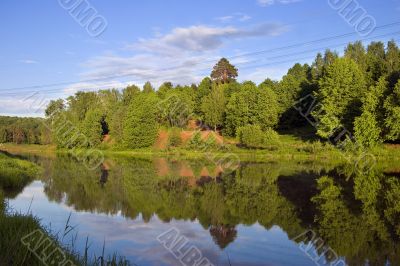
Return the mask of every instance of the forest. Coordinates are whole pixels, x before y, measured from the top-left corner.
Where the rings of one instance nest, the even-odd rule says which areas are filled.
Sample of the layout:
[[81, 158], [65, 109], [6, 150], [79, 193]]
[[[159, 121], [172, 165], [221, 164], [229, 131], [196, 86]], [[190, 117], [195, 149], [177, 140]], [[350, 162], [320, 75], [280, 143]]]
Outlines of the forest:
[[[251, 81], [237, 82], [239, 71], [224, 57], [215, 65], [210, 76], [203, 79], [200, 84], [184, 85], [175, 85], [170, 82], [166, 82], [156, 89], [149, 81], [141, 88], [135, 85], [129, 86], [122, 90], [115, 89], [94, 91], [81, 91], [65, 99], [51, 100], [45, 112], [45, 119], [16, 118], [4, 117], [0, 118], [0, 142], [47, 144], [52, 142], [59, 148], [85, 148], [102, 147], [106, 141], [108, 146], [119, 149], [133, 149], [150, 147], [155, 144], [161, 131], [167, 132], [169, 147], [196, 146], [203, 141], [200, 134], [192, 134], [191, 139], [185, 143], [182, 139], [182, 132], [186, 130], [214, 131], [216, 138], [221, 137], [235, 141], [243, 147], [252, 148], [266, 148], [279, 141], [279, 134], [307, 127], [311, 129], [314, 138], [324, 142], [333, 137], [338, 129], [345, 129], [355, 140], [359, 146], [370, 147], [386, 142], [395, 143], [400, 140], [400, 49], [394, 40], [387, 43], [379, 42], [371, 42], [366, 48], [361, 42], [349, 43], [342, 54], [327, 49], [324, 54], [318, 53], [312, 65], [296, 63], [279, 82], [268, 79], [258, 85]], [[307, 111], [308, 118], [297, 108], [299, 104], [306, 105], [303, 99], [313, 99], [316, 107]], [[213, 143], [218, 143], [213, 136]]]
[[50, 129], [45, 126], [44, 119], [38, 118], [26, 118], [14, 117], [0, 116], [0, 143], [32, 144], [50, 144], [52, 140]]

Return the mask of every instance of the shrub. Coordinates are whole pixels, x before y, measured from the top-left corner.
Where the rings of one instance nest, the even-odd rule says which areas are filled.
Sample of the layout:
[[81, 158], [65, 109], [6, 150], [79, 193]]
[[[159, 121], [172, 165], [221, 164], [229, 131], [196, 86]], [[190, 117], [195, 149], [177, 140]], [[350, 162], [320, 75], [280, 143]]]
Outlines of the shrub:
[[265, 131], [264, 136], [264, 144], [268, 146], [271, 146], [279, 144], [279, 134], [271, 128], [267, 128]]
[[263, 142], [264, 134], [261, 129], [259, 125], [249, 125], [238, 128], [237, 133], [240, 143], [248, 147], [254, 148], [258, 148], [263, 146]]
[[176, 129], [173, 129], [170, 134], [169, 136], [168, 143], [168, 147], [177, 147], [181, 145], [182, 143], [181, 135], [180, 134], [180, 130]]
[[214, 134], [215, 133], [210, 133], [212, 134], [209, 134], [207, 138], [204, 142], [207, 148], [210, 149], [214, 149], [219, 147], [218, 142], [217, 144], [217, 140]]
[[188, 148], [191, 149], [198, 149], [202, 148], [204, 144], [201, 138], [201, 134], [198, 130], [192, 137], [189, 141], [187, 145]]
[[279, 144], [279, 137], [278, 133], [273, 130], [274, 129], [268, 128], [264, 133], [259, 125], [245, 125], [247, 126], [240, 127], [237, 131], [237, 135], [241, 144], [249, 148], [265, 148], [273, 146]]

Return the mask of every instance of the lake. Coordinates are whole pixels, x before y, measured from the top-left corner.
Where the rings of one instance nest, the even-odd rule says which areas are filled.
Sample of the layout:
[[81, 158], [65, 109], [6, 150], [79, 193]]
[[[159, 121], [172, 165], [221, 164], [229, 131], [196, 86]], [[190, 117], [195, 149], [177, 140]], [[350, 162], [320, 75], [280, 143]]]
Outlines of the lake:
[[283, 265], [400, 265], [400, 183], [398, 170], [375, 167], [372, 171], [364, 173], [357, 172], [349, 165], [321, 165], [310, 163], [243, 163], [235, 170], [226, 172], [220, 167], [200, 160], [186, 161], [161, 158], [150, 159], [108, 158], [98, 169], [89, 170], [71, 157], [59, 155], [53, 158], [30, 156], [25, 157], [44, 168], [41, 177], [17, 191], [8, 191], [9, 203], [13, 210], [25, 213], [29, 211], [41, 219], [42, 224], [56, 233], [65, 231], [66, 224], [71, 231], [63, 238], [64, 245], [72, 245], [80, 252], [84, 251], [88, 236], [89, 254], [101, 255], [105, 246], [105, 254], [111, 255], [116, 253], [125, 257], [135, 265], [232, 265], [236, 266]]

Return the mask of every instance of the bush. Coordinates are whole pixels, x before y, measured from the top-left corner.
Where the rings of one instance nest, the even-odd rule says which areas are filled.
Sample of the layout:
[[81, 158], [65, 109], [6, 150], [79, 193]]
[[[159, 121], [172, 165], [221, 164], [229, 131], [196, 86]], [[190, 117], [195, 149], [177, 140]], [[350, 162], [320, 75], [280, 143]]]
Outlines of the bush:
[[249, 148], [267, 148], [279, 144], [279, 137], [278, 133], [273, 130], [274, 129], [268, 128], [264, 133], [259, 125], [249, 125], [241, 127], [237, 130], [237, 135], [241, 144]]
[[198, 130], [192, 137], [189, 141], [187, 145], [188, 148], [191, 149], [200, 149], [202, 148], [204, 144], [201, 138], [201, 134]]
[[240, 143], [248, 147], [257, 148], [262, 146], [263, 142], [264, 134], [261, 129], [259, 125], [249, 125], [238, 128], [237, 133]]
[[177, 147], [181, 145], [182, 143], [181, 135], [180, 134], [180, 130], [176, 129], [173, 129], [170, 134], [169, 136], [168, 143], [168, 147]]
[[280, 141], [279, 138], [279, 134], [271, 128], [267, 128], [265, 131], [264, 136], [264, 144], [268, 146], [271, 146], [278, 145]]

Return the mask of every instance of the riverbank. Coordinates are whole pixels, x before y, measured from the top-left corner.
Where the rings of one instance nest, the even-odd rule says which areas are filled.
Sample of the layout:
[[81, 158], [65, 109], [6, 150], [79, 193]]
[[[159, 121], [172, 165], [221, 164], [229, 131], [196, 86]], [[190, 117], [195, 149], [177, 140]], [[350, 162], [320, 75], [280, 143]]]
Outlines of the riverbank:
[[[127, 150], [115, 147], [104, 148], [98, 149], [103, 153], [105, 157], [113, 157], [120, 156], [125, 157], [144, 158], [163, 157], [185, 159], [213, 159], [217, 160], [223, 158], [234, 157], [243, 162], [281, 162], [289, 161], [302, 162], [314, 161], [323, 162], [345, 162], [351, 159], [375, 156], [377, 161], [391, 161], [400, 157], [400, 145], [383, 144], [371, 149], [354, 152], [349, 151], [345, 152], [327, 143], [322, 143], [318, 141], [303, 140], [302, 138], [291, 135], [280, 135], [280, 144], [266, 149], [248, 149], [239, 147], [233, 144], [227, 144], [222, 147], [218, 147], [202, 149], [189, 149], [182, 147], [165, 149], [149, 148], [131, 150]], [[62, 154], [72, 153], [73, 151], [65, 149], [58, 149], [53, 145], [20, 145], [8, 143], [0, 145], [0, 150], [14, 154], [31, 154], [49, 157], [54, 157], [57, 153]], [[85, 150], [75, 148], [74, 152], [80, 152]]]
[[[69, 261], [74, 264], [77, 264], [78, 260], [72, 253], [65, 249], [58, 243], [57, 239], [50, 234], [41, 226], [38, 218], [34, 217], [28, 213], [24, 214], [13, 212], [8, 205], [6, 198], [11, 198], [16, 194], [15, 191], [21, 191], [24, 187], [38, 176], [41, 170], [38, 166], [30, 162], [14, 158], [9, 157], [3, 154], [0, 154], [0, 227], [0, 260], [7, 265], [42, 265], [44, 261], [51, 261], [59, 256], [58, 260]], [[48, 246], [48, 252], [58, 250], [63, 253], [58, 254], [44, 254], [43, 260], [40, 257], [41, 252], [45, 252]], [[49, 258], [44, 258], [49, 255]]]
[[[86, 256], [82, 256], [75, 251], [73, 244], [67, 247], [61, 243], [59, 234], [55, 234], [46, 228], [40, 223], [40, 219], [30, 214], [28, 209], [26, 214], [16, 212], [12, 210], [12, 206], [8, 206], [7, 199], [15, 197], [23, 188], [40, 175], [42, 169], [33, 163], [15, 158], [10, 157], [0, 153], [0, 248], [0, 261], [6, 265], [41, 265], [45, 264], [52, 265], [104, 265], [104, 263], [110, 263], [106, 265], [127, 265], [124, 259], [116, 256], [107, 260], [102, 257], [100, 261], [98, 258], [91, 259]], [[66, 221], [65, 232], [61, 232], [64, 237], [72, 231], [72, 227]], [[25, 147], [25, 151], [36, 151], [31, 147]], [[23, 150], [23, 147], [17, 147]]]
[[[177, 148], [161, 150], [150, 148], [130, 150], [121, 150], [113, 148], [109, 149], [97, 149], [103, 153], [105, 157], [120, 157], [147, 158], [162, 157], [192, 160], [202, 160], [217, 160], [231, 158], [239, 160], [243, 162], [268, 162], [291, 161], [303, 162], [312, 161], [341, 161], [343, 158], [341, 152], [333, 148], [327, 147], [320, 144], [298, 143], [283, 145], [279, 147], [274, 147], [270, 149], [246, 149], [237, 147], [233, 145], [228, 145], [221, 149], [193, 150], [182, 148]], [[76, 149], [72, 150], [62, 149], [56, 149], [56, 147], [51, 145], [28, 145], [22, 144], [20, 145], [7, 143], [2, 145], [0, 149], [5, 152], [18, 155], [25, 154], [38, 155], [46, 157], [53, 157], [59, 154], [79, 153], [84, 154], [85, 149]]]

